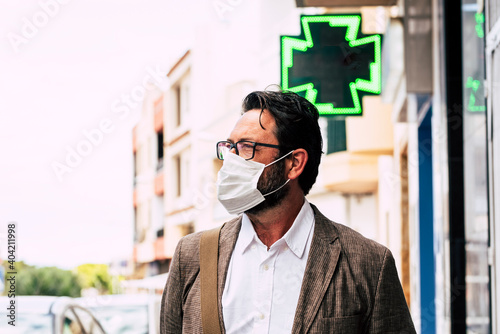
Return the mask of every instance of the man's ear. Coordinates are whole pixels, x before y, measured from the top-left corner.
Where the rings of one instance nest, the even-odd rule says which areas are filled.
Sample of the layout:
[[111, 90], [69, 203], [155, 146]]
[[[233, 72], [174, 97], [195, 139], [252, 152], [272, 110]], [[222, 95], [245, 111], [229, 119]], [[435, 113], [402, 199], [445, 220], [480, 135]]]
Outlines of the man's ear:
[[299, 148], [300, 149], [295, 149], [291, 155], [291, 159], [288, 160], [286, 165], [288, 169], [287, 177], [292, 180], [298, 178], [302, 173], [308, 160], [308, 154], [305, 149]]

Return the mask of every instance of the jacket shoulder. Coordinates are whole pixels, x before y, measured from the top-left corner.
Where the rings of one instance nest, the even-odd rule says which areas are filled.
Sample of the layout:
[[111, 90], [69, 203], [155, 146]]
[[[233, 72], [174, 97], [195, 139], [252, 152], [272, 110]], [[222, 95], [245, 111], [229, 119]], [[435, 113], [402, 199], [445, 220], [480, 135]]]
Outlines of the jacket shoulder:
[[315, 232], [323, 239], [329, 242], [336, 242], [340, 243], [342, 255], [348, 263], [353, 274], [357, 273], [362, 275], [377, 276], [387, 256], [392, 257], [388, 248], [380, 244], [375, 241], [365, 237], [360, 233], [345, 225], [334, 222], [326, 217], [313, 204], [312, 206], [315, 216], [316, 223]]
[[323, 215], [315, 205], [311, 204], [315, 217], [315, 234], [317, 233], [320, 238], [330, 242], [340, 242], [342, 252], [352, 260], [353, 259], [366, 260], [370, 262], [382, 262], [388, 251], [388, 248], [371, 239], [364, 237], [362, 234], [347, 226], [333, 221]]
[[360, 233], [349, 227], [338, 223], [332, 222], [333, 225], [338, 232], [340, 242], [343, 250], [350, 259], [365, 259], [373, 263], [374, 262], [382, 263], [384, 257], [390, 254], [389, 248], [371, 239], [367, 238]]
[[[194, 268], [199, 267], [199, 255], [201, 235], [206, 231], [200, 231], [193, 233], [189, 234], [181, 238], [178, 244], [176, 251], [178, 254], [180, 266], [184, 268]], [[220, 234], [220, 240], [225, 238], [228, 233], [230, 233], [234, 226], [240, 218], [239, 217], [231, 220], [223, 224]]]
[[193, 233], [189, 234], [181, 238], [179, 242], [177, 251], [180, 253], [179, 256], [182, 261], [195, 257], [199, 257], [199, 246], [201, 237], [204, 231], [200, 231]]

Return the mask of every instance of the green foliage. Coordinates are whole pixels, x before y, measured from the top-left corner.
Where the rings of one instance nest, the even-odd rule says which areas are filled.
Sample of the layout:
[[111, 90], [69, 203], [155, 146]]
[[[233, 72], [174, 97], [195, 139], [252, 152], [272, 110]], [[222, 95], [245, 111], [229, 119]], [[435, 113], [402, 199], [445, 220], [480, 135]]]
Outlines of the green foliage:
[[[108, 270], [108, 266], [104, 264], [84, 264], [79, 266], [73, 271], [65, 270], [55, 267], [42, 267], [40, 268], [28, 265], [22, 261], [15, 262], [16, 276], [16, 295], [40, 295], [59, 296], [80, 297], [82, 288], [94, 288], [98, 290], [100, 294], [113, 293], [113, 279]], [[8, 262], [4, 260], [3, 264], [4, 268], [8, 268]]]
[[102, 294], [113, 293], [112, 277], [109, 273], [108, 269], [108, 265], [102, 264], [84, 264], [77, 267], [76, 270], [81, 280], [82, 284], [82, 288], [95, 288]]
[[80, 297], [81, 286], [77, 276], [70, 271], [61, 269], [56, 267], [46, 267], [38, 268], [30, 266], [27, 266], [21, 270], [18, 270], [18, 274], [16, 276], [16, 295], [38, 295], [59, 296]]
[[[32, 268], [34, 267], [27, 264], [23, 261], [17, 261], [14, 263], [15, 271], [18, 272], [19, 272], [27, 268]], [[4, 260], [2, 264], [6, 271], [10, 270], [8, 266], [9, 266], [9, 262], [6, 260]]]

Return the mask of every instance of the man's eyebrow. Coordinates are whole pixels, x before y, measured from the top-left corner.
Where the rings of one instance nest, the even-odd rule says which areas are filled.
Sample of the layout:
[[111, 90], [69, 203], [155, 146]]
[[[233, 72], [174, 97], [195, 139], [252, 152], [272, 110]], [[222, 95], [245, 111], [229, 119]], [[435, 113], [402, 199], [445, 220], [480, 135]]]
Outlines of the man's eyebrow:
[[[250, 138], [246, 137], [243, 137], [239, 139], [238, 142], [241, 141], [247, 141], [254, 142], [254, 140]], [[234, 143], [234, 141], [232, 139], [228, 138], [227, 137], [227, 141], [228, 141], [232, 143]]]
[[247, 141], [254, 142], [255, 140], [251, 138], [247, 137], [243, 137], [238, 141]]

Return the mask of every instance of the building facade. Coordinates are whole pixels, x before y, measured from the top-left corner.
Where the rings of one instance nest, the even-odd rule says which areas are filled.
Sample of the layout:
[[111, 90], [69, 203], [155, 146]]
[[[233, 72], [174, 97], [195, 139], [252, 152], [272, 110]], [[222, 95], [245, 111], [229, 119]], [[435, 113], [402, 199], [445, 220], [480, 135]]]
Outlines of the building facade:
[[165, 184], [164, 179], [164, 101], [163, 92], [156, 86], [149, 84], [145, 96], [142, 107], [140, 119], [133, 131], [134, 183], [133, 201], [134, 211], [134, 243], [133, 260], [135, 265], [134, 278], [141, 278], [167, 272], [170, 259], [167, 255], [165, 248], [164, 231], [164, 188]]

